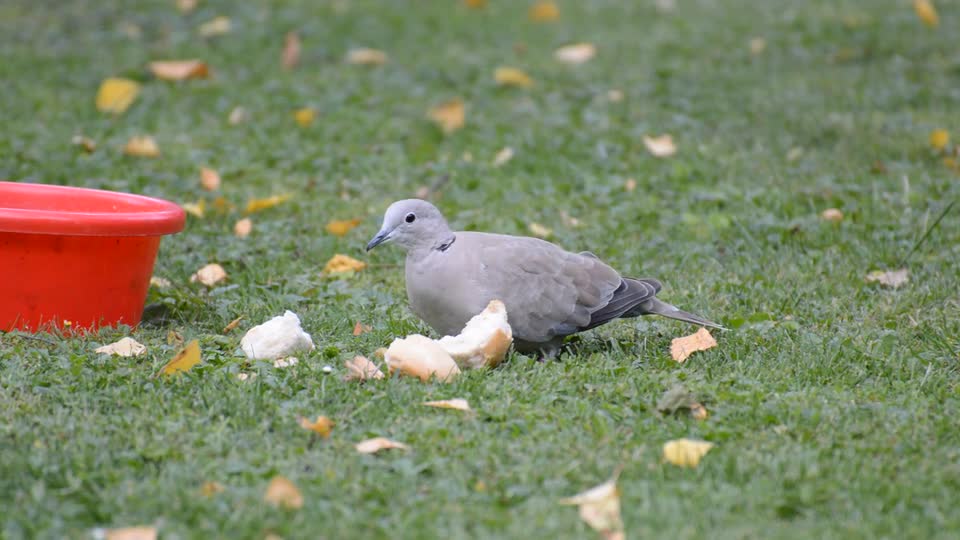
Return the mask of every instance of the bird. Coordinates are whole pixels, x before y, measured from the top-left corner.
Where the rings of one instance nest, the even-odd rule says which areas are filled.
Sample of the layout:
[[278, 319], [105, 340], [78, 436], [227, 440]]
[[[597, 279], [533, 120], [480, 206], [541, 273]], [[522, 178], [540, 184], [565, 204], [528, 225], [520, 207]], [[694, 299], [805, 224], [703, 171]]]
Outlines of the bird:
[[538, 353], [552, 357], [559, 351], [567, 336], [600, 326], [619, 318], [628, 318], [654, 314], [696, 325], [724, 329], [721, 325], [695, 314], [684, 311], [655, 297], [663, 286], [657, 279], [624, 277], [589, 251], [574, 253], [539, 238], [480, 232], [452, 231], [442, 213], [430, 202], [419, 199], [404, 199], [392, 203], [385, 212], [381, 228], [365, 247], [367, 252], [383, 244], [392, 243], [406, 251], [405, 282], [410, 309], [440, 335], [456, 335], [471, 318], [483, 310], [491, 300], [503, 301], [513, 333], [515, 349], [521, 353]]

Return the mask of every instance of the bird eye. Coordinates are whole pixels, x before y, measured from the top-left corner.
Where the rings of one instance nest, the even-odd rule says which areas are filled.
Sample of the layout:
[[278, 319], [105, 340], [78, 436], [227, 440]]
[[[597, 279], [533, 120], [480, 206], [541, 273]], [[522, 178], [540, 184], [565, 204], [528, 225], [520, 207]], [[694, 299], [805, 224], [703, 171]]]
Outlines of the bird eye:
[[415, 221], [416, 217], [414, 213], [410, 213], [405, 216], [405, 222], [407, 223], [411, 223]]

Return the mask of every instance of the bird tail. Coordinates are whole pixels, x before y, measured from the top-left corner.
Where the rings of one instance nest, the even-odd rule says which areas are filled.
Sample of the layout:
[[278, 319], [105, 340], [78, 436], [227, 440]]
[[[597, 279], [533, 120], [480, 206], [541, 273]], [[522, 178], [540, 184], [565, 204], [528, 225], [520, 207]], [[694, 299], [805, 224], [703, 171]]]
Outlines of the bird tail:
[[705, 326], [718, 329], [727, 329], [721, 325], [706, 319], [698, 315], [686, 312], [668, 303], [662, 301], [654, 297], [643, 303], [640, 307], [642, 310], [639, 314], [654, 314], [696, 325]]

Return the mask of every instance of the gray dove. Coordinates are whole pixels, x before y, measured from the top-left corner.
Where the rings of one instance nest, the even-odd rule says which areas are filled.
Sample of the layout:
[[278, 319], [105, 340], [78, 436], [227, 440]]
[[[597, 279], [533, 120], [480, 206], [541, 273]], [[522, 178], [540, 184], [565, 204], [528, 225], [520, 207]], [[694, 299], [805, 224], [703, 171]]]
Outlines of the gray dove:
[[555, 354], [566, 336], [600, 326], [615, 319], [654, 314], [698, 325], [723, 328], [717, 324], [660, 300], [655, 296], [662, 286], [656, 279], [624, 277], [590, 252], [572, 253], [542, 239], [477, 232], [453, 232], [438, 209], [424, 200], [408, 199], [395, 202], [386, 210], [381, 229], [366, 246], [367, 252], [381, 244], [391, 242], [406, 250], [405, 277], [408, 299], [413, 312], [441, 335], [457, 335], [469, 319], [483, 310], [492, 299], [504, 302], [517, 351]]

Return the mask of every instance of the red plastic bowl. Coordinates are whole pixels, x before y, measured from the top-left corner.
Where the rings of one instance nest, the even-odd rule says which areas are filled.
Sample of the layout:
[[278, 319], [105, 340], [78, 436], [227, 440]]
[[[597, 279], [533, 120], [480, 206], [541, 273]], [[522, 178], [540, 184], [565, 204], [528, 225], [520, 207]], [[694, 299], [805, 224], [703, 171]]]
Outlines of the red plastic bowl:
[[140, 322], [154, 264], [162, 235], [177, 233], [184, 228], [185, 214], [180, 207], [168, 201], [130, 194], [62, 186], [7, 182], [0, 182], [0, 331], [16, 329], [31, 331], [51, 327], [86, 330], [119, 324], [135, 326]]

